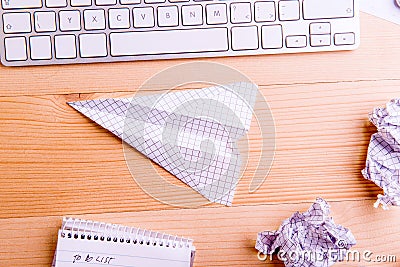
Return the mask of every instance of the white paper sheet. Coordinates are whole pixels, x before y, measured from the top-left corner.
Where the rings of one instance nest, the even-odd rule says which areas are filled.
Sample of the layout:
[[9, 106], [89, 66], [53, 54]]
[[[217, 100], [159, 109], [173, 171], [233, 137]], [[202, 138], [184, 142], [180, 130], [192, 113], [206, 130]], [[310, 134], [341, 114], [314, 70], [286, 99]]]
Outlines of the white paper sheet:
[[384, 19], [400, 25], [400, 7], [396, 6], [395, 0], [361, 0], [360, 7], [361, 11], [370, 14]]
[[54, 256], [53, 267], [70, 267], [75, 266], [86, 267], [99, 267], [103, 266], [118, 267], [134, 267], [138, 266], [157, 267], [192, 267], [194, 258], [195, 249], [190, 239], [142, 229], [120, 225], [70, 218], [64, 218], [62, 227], [59, 231], [58, 237], [57, 248]]

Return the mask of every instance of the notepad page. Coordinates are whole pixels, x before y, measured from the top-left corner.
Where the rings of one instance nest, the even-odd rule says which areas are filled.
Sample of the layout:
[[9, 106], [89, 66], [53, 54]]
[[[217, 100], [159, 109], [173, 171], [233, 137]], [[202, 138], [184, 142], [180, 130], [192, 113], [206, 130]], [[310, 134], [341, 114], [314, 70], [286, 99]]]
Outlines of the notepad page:
[[154, 245], [127, 243], [128, 242], [113, 241], [89, 240], [87, 239], [62, 237], [61, 230], [58, 237], [58, 242], [55, 259], [55, 267], [69, 267], [73, 266], [88, 267], [112, 266], [119, 267], [189, 267], [191, 263], [191, 258], [192, 248], [188, 247], [169, 247]]

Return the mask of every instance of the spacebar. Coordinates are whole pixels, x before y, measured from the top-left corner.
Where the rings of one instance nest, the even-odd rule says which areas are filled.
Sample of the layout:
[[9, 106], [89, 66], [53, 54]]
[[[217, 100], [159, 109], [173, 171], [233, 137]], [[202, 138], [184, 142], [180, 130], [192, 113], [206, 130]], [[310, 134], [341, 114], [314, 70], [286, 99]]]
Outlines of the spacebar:
[[111, 56], [153, 55], [160, 54], [188, 53], [193, 52], [207, 52], [228, 51], [228, 32], [227, 28], [207, 28], [205, 29], [171, 30], [142, 32], [125, 32], [111, 33], [110, 36]]

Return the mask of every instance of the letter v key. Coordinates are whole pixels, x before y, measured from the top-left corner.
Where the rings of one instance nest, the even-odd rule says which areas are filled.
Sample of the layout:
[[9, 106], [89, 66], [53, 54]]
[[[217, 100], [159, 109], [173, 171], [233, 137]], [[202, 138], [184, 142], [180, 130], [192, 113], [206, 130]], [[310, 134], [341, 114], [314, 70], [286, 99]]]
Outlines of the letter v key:
[[146, 7], [144, 8], [134, 8], [133, 11], [133, 22], [135, 28], [154, 27], [155, 24], [154, 19], [154, 15], [153, 8], [151, 7]]

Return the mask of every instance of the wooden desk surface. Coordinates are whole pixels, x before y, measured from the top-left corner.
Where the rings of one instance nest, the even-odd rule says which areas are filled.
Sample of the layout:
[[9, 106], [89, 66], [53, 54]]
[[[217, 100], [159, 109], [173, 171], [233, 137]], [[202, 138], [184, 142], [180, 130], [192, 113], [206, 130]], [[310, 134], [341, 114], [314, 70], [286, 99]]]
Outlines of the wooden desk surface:
[[[125, 164], [121, 142], [68, 106], [65, 101], [130, 95], [147, 79], [164, 68], [193, 60], [178, 60], [105, 64], [15, 68], [0, 68], [0, 266], [50, 266], [56, 242], [56, 234], [63, 214], [166, 231], [194, 238], [197, 249], [196, 266], [265, 266], [265, 262], [258, 261], [254, 247], [257, 232], [264, 230], [275, 230], [282, 221], [298, 210], [305, 211], [316, 197], [323, 197], [331, 203], [334, 220], [351, 229], [359, 243], [353, 249], [372, 251], [376, 255], [397, 255], [397, 263], [382, 264], [363, 262], [342, 263], [337, 266], [400, 266], [400, 209], [392, 208], [389, 212], [371, 207], [381, 189], [363, 179], [360, 171], [364, 166], [369, 137], [376, 129], [368, 123], [367, 115], [376, 106], [383, 106], [390, 98], [400, 97], [400, 57], [399, 26], [362, 13], [362, 44], [359, 50], [348, 52], [303, 54], [206, 59], [199, 60], [222, 63], [242, 71], [259, 85], [271, 108], [276, 124], [276, 155], [270, 174], [260, 189], [253, 193], [248, 192], [249, 181], [246, 177], [246, 170], [237, 190], [232, 208], [215, 204], [193, 209], [178, 209], [158, 202], [143, 192], [133, 180]], [[249, 142], [256, 146], [258, 141], [249, 131]], [[275, 261], [268, 266], [284, 266]]]

